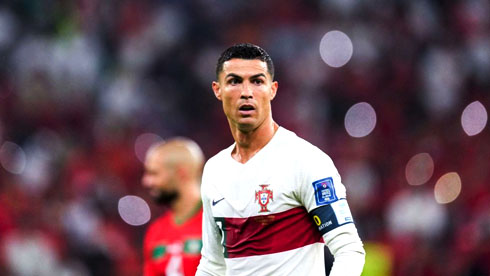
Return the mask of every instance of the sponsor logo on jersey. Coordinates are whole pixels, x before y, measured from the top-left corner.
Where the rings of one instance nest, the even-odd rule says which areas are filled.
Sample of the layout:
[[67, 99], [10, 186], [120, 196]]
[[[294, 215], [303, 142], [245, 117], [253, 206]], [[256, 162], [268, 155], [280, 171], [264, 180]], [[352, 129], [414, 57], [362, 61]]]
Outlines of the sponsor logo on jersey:
[[320, 218], [316, 215], [314, 215], [313, 218], [317, 226], [320, 226], [321, 224], [322, 223]]
[[338, 200], [335, 190], [333, 181], [332, 177], [328, 177], [328, 178], [321, 179], [316, 181], [312, 183], [315, 193], [315, 197], [316, 203], [318, 206], [322, 205], [329, 204]]
[[270, 212], [271, 211], [267, 209], [268, 204], [273, 200], [273, 191], [266, 188], [270, 185], [268, 184], [263, 184], [259, 185], [261, 188], [261, 190], [255, 191], [255, 201], [256, 203], [257, 201], [260, 206], [259, 214], [260, 213], [266, 212]]
[[333, 224], [334, 223], [330, 220], [324, 223], [318, 227], [319, 231], [321, 231], [327, 227]]
[[334, 223], [330, 220], [324, 223], [323, 223], [318, 215], [314, 215], [313, 218], [314, 221], [318, 227], [318, 228], [320, 232], [326, 228], [327, 227], [333, 224]]
[[215, 201], [213, 198], [212, 205], [214, 206], [220, 202], [225, 199], [224, 197], [220, 199]]

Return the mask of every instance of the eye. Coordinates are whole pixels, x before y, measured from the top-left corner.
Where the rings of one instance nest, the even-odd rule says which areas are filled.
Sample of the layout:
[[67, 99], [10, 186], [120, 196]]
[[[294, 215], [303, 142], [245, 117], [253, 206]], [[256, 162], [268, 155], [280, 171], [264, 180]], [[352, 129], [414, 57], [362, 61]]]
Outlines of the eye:
[[227, 82], [228, 84], [235, 85], [240, 83], [240, 79], [236, 78], [230, 78]]
[[258, 79], [253, 79], [252, 82], [253, 84], [260, 85], [264, 83], [265, 82], [261, 79], [257, 78]]

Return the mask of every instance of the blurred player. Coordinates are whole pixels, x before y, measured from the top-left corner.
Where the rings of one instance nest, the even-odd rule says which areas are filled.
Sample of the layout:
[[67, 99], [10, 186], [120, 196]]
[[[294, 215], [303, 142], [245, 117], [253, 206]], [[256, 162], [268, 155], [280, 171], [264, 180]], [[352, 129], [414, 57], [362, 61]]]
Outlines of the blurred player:
[[203, 154], [199, 146], [191, 140], [183, 138], [176, 138], [166, 142], [152, 146], [146, 155], [144, 175], [142, 181], [144, 187], [148, 189], [150, 194], [157, 203], [163, 204], [169, 207], [168, 211], [150, 225], [144, 240], [144, 276], [156, 275], [177, 276], [195, 275], [200, 258], [202, 226], [202, 208], [200, 194], [200, 180], [203, 163]]
[[274, 122], [271, 113], [271, 102], [276, 95], [278, 83], [273, 80], [274, 70], [271, 58], [262, 48], [251, 44], [240, 44], [228, 48], [219, 58], [216, 70], [217, 80], [211, 84], [216, 97], [221, 101], [235, 143], [209, 160], [204, 167], [201, 191], [203, 202], [203, 245], [202, 256], [197, 275], [325, 275], [324, 244], [328, 246], [335, 259], [330, 275], [359, 276], [363, 269], [365, 253], [346, 200], [346, 190], [331, 159], [319, 149]]

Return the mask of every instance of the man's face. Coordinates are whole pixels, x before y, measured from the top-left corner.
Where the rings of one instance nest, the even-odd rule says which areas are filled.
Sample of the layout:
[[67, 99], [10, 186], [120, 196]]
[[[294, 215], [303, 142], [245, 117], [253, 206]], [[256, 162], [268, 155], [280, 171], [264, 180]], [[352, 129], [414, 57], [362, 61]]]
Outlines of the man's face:
[[267, 69], [267, 63], [257, 59], [250, 60], [234, 58], [223, 63], [223, 69], [219, 76], [218, 81], [213, 83], [212, 87], [217, 98], [222, 101], [224, 112], [230, 124], [238, 127], [238, 129], [248, 131], [258, 128], [267, 118], [271, 118], [271, 100], [275, 97], [278, 85], [272, 78]]
[[175, 174], [173, 169], [166, 165], [162, 155], [155, 152], [148, 155], [145, 161], [145, 171], [142, 180], [143, 186], [148, 189], [151, 197], [158, 203], [167, 205], [172, 203], [178, 196], [178, 192], [176, 186], [177, 183]]

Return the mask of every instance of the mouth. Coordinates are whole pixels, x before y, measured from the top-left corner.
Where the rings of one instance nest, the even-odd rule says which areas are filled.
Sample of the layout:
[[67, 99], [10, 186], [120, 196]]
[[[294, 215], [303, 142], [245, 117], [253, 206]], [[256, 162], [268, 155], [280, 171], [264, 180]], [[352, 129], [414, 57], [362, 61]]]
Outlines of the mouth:
[[239, 106], [239, 113], [243, 115], [249, 115], [253, 112], [255, 111], [255, 107], [251, 104], [243, 104]]

